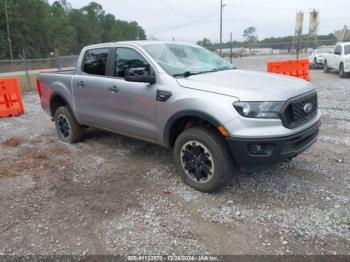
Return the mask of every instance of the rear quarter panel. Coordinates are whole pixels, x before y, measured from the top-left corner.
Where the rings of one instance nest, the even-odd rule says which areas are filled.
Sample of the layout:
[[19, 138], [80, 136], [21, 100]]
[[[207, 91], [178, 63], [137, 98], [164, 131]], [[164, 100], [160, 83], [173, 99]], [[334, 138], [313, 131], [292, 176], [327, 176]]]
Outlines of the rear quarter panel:
[[74, 97], [74, 93], [72, 89], [72, 83], [74, 78], [74, 74], [47, 73], [39, 73], [38, 79], [41, 84], [42, 95], [41, 100], [41, 104], [46, 113], [53, 116], [50, 109], [50, 105], [52, 100], [54, 96], [59, 96], [63, 98], [70, 107], [74, 115], [76, 111]]

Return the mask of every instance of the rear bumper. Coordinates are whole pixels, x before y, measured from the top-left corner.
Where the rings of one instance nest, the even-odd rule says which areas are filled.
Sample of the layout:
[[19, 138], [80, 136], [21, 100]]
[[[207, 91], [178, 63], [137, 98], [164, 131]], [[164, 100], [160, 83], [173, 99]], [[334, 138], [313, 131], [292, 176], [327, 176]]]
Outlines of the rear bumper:
[[[318, 137], [321, 122], [318, 122], [313, 126], [297, 134], [290, 136], [278, 138], [265, 138], [261, 139], [257, 138], [252, 139], [232, 138], [227, 138], [227, 142], [236, 162], [241, 168], [244, 171], [253, 171], [266, 169], [279, 162], [290, 160], [303, 152], [316, 142]], [[257, 145], [261, 152], [257, 153], [256, 152]]]

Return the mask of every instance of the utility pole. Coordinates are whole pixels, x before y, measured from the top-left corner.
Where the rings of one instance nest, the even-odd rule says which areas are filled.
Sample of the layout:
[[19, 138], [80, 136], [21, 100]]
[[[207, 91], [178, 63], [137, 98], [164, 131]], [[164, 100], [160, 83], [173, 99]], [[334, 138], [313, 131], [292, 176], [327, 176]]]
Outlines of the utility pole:
[[29, 74], [29, 70], [26, 58], [25, 50], [23, 48], [22, 53], [22, 57], [20, 54], [20, 56], [22, 59], [24, 63], [25, 68], [25, 72], [28, 85], [29, 85], [30, 89], [32, 89], [32, 86]]
[[220, 56], [222, 56], [222, 43], [223, 27], [223, 8], [226, 6], [223, 4], [223, 0], [220, 0]]
[[89, 44], [92, 44], [91, 29], [91, 23], [89, 17], [89, 12], [86, 10], [85, 10], [81, 13], [83, 13], [83, 15], [87, 16], [88, 20], [88, 32]]
[[231, 31], [230, 36], [230, 59], [232, 65], [233, 63], [233, 36]]
[[7, 0], [4, 1], [5, 9], [5, 15], [7, 31], [8, 39], [7, 39], [9, 43], [9, 51], [11, 60], [13, 60], [14, 59], [13, 54], [12, 47], [12, 43], [10, 35], [10, 28], [8, 16], [7, 4]]

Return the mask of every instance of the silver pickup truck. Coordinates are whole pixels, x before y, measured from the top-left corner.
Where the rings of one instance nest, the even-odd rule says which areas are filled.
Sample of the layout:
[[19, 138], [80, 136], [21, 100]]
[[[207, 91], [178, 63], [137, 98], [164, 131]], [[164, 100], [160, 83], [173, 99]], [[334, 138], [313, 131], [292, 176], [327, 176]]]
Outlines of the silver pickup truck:
[[103, 44], [88, 46], [82, 50], [75, 70], [50, 73], [43, 73], [38, 76], [37, 85], [43, 109], [51, 116], [55, 123], [59, 139], [67, 143], [75, 143], [83, 140], [85, 127], [95, 127], [143, 140], [173, 149], [175, 164], [184, 182], [196, 189], [205, 192], [213, 192], [223, 187], [236, 172], [264, 169], [278, 162], [290, 160], [307, 149], [317, 140], [320, 124], [317, 94], [311, 83], [295, 78], [273, 74], [240, 70], [208, 50], [196, 45], [173, 42], [136, 41]]

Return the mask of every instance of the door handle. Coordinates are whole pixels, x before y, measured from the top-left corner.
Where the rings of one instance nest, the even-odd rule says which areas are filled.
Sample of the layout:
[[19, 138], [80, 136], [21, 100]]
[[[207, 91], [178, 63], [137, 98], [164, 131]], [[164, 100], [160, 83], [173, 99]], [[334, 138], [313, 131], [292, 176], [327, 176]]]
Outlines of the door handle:
[[77, 86], [83, 88], [81, 87], [85, 87], [85, 83], [82, 81], [80, 81], [77, 85]]
[[118, 87], [117, 86], [113, 86], [109, 88], [109, 92], [110, 91], [113, 93], [118, 93], [119, 91]]

